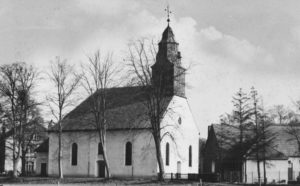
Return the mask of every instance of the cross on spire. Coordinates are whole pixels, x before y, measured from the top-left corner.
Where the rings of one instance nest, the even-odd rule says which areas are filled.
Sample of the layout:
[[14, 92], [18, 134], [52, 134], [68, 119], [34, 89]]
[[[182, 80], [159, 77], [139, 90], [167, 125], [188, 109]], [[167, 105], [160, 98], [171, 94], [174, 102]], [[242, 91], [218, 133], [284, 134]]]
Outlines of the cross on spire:
[[167, 21], [169, 26], [170, 19], [170, 15], [172, 12], [171, 10], [170, 12], [169, 5], [166, 6], [168, 7], [164, 10], [167, 12]]

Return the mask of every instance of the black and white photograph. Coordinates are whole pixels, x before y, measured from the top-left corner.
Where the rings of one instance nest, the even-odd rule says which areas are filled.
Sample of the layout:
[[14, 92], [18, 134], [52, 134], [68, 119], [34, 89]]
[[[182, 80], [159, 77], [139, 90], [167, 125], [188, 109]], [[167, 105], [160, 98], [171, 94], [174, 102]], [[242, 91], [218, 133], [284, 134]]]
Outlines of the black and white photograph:
[[0, 0], [0, 185], [28, 186], [32, 185], [121, 186], [129, 185], [228, 186], [257, 186], [300, 185], [300, 0]]

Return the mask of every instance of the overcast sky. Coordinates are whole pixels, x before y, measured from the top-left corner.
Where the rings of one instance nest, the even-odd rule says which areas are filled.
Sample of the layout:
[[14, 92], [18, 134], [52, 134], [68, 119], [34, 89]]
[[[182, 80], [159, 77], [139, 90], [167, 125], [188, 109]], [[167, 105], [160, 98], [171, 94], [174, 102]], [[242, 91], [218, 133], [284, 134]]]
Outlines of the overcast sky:
[[[208, 125], [219, 120], [220, 115], [232, 109], [231, 97], [240, 88], [249, 91], [252, 86], [256, 87], [264, 102], [265, 108], [278, 103], [292, 106], [292, 101], [300, 100], [300, 1], [252, 0], [183, 0], [168, 0], [172, 11], [171, 24], [182, 55], [183, 64], [193, 64], [187, 78], [188, 83], [187, 96], [202, 136], [206, 138]], [[167, 4], [164, 0], [73, 0], [28, 0], [24, 1], [10, 0], [6, 1], [0, 0], [0, 64], [24, 61], [46, 70], [50, 61], [56, 56], [62, 56], [75, 64], [85, 60], [87, 55], [99, 49], [103, 52], [114, 51], [114, 59], [121, 62], [126, 53], [127, 44], [130, 40], [145, 36], [159, 38], [166, 26], [166, 14], [164, 10]], [[45, 96], [45, 91], [41, 90], [40, 97]]]

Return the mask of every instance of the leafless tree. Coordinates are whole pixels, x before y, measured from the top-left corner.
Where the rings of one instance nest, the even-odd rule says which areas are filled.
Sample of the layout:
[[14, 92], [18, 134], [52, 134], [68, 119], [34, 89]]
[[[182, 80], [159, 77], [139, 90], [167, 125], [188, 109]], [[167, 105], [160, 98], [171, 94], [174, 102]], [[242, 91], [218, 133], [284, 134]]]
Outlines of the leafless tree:
[[81, 75], [76, 74], [74, 67], [68, 64], [66, 59], [62, 60], [60, 57], [56, 57], [55, 61], [51, 65], [51, 72], [48, 74], [50, 82], [55, 86], [55, 92], [51, 95], [47, 96], [47, 98], [51, 112], [57, 121], [58, 143], [58, 164], [59, 178], [63, 178], [62, 159], [62, 120], [66, 113], [66, 108], [72, 106], [74, 100], [72, 98], [75, 92], [78, 87], [81, 77]]
[[250, 120], [252, 115], [252, 111], [250, 107], [249, 102], [250, 99], [247, 94], [242, 91], [242, 89], [240, 89], [233, 97], [233, 102], [232, 100], [234, 107], [233, 116], [233, 120], [237, 123], [239, 131], [239, 142], [238, 140], [239, 146], [239, 150], [236, 154], [238, 159], [240, 170], [240, 181], [242, 181], [243, 175], [243, 169], [242, 171], [243, 166], [242, 161], [243, 163], [244, 155], [247, 146], [244, 145], [245, 135], [246, 126], [250, 123]]
[[36, 121], [42, 121], [41, 116], [36, 112], [38, 104], [33, 98], [34, 89], [37, 82], [39, 78], [39, 74], [37, 70], [32, 66], [25, 63], [20, 63], [18, 70], [18, 80], [17, 101], [16, 99], [17, 107], [17, 116], [20, 126], [17, 131], [18, 132], [19, 140], [21, 151], [21, 174], [25, 176], [25, 170], [26, 156], [28, 149], [32, 144], [32, 140], [34, 135], [34, 125], [41, 124]]
[[279, 124], [285, 124], [290, 123], [288, 122], [292, 119], [291, 117], [292, 111], [287, 108], [286, 109], [284, 105], [274, 105], [272, 109], [269, 110], [269, 113], [271, 113], [271, 117], [273, 120], [275, 122]]
[[107, 99], [107, 93], [108, 89], [114, 87], [116, 84], [116, 78], [120, 70], [115, 64], [112, 59], [112, 54], [108, 54], [102, 58], [100, 51], [99, 50], [95, 52], [93, 56], [88, 57], [88, 65], [84, 64], [82, 67], [83, 71], [82, 81], [82, 85], [90, 97], [89, 102], [90, 110], [93, 115], [93, 119], [91, 123], [98, 133], [98, 134], [103, 152], [103, 157], [106, 169], [107, 178], [110, 178], [110, 169], [108, 160], [107, 155], [107, 149], [106, 136], [109, 123], [107, 120], [107, 110], [108, 110], [107, 106], [110, 100]]
[[[259, 112], [258, 103], [257, 92], [253, 86], [251, 90], [251, 95], [253, 103], [253, 111], [254, 117], [255, 131], [254, 129], [255, 135], [255, 139], [259, 139], [260, 135], [259, 124]], [[258, 180], [259, 185], [261, 185], [261, 180], [260, 163], [259, 149], [259, 145], [258, 141], [256, 141], [255, 146], [255, 151], [257, 164], [257, 168]]]
[[0, 91], [3, 98], [4, 103], [4, 107], [6, 107], [8, 112], [9, 118], [8, 124], [12, 130], [12, 149], [13, 171], [13, 177], [17, 177], [18, 176], [17, 171], [17, 165], [20, 159], [20, 143], [18, 143], [18, 136], [17, 129], [20, 125], [19, 121], [18, 123], [17, 110], [18, 88], [19, 84], [18, 83], [19, 73], [18, 73], [20, 66], [17, 62], [13, 64], [9, 65], [2, 65], [0, 68]]
[[253, 104], [253, 114], [254, 132], [253, 145], [251, 149], [251, 153], [254, 153], [256, 158], [258, 175], [258, 182], [260, 186], [261, 184], [261, 175], [260, 164], [262, 161], [263, 165], [263, 183], [265, 186], [267, 181], [266, 178], [266, 169], [267, 159], [266, 155], [268, 150], [274, 148], [273, 143], [273, 142], [276, 137], [276, 133], [273, 133], [270, 129], [271, 125], [272, 127], [272, 122], [269, 116], [268, 117], [269, 114], [265, 112], [262, 99], [258, 99], [258, 95], [257, 92], [254, 87], [252, 87], [251, 92], [251, 96]]
[[297, 110], [294, 112], [292, 111], [288, 112], [287, 116], [288, 118], [287, 124], [285, 130], [291, 137], [290, 141], [291, 140], [296, 141], [298, 145], [298, 151], [300, 154], [300, 123], [299, 118], [296, 112], [300, 110], [300, 101], [298, 101], [294, 103], [296, 107]]

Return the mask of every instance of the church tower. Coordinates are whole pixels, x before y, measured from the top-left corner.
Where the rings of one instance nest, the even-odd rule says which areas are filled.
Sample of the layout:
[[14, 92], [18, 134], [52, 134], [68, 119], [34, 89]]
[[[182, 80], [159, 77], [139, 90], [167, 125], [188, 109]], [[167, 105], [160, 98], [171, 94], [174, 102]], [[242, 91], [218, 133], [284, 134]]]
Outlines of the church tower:
[[158, 52], [156, 58], [156, 63], [152, 67], [152, 74], [153, 82], [154, 86], [157, 86], [161, 88], [166, 96], [172, 96], [177, 95], [175, 96], [185, 97], [185, 73], [186, 69], [182, 67], [181, 62], [181, 55], [178, 49], [178, 44], [175, 40], [174, 34], [169, 24], [169, 17], [168, 19], [168, 24], [167, 28], [163, 31], [161, 42], [160, 40], [159, 45]]

